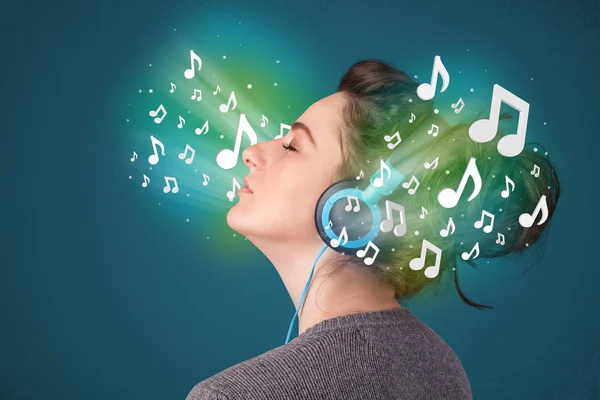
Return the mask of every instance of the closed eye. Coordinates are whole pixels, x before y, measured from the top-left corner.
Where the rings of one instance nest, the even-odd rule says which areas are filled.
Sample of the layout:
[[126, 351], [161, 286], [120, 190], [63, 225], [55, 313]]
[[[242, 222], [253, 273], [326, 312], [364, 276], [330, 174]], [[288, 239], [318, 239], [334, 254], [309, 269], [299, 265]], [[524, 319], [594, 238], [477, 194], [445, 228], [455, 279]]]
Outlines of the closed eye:
[[297, 151], [297, 149], [293, 146], [290, 144], [291, 142], [290, 143], [286, 144], [282, 144], [282, 147], [287, 151]]

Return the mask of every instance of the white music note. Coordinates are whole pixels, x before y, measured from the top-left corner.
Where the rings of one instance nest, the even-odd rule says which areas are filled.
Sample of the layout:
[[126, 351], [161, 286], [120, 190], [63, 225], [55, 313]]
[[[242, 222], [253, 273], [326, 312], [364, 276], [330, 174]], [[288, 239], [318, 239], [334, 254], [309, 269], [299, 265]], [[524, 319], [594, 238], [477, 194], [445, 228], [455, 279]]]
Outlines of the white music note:
[[357, 251], [356, 255], [361, 258], [365, 257], [367, 253], [369, 248], [373, 248], [375, 251], [374, 255], [372, 257], [368, 257], [364, 258], [364, 263], [367, 265], [372, 265], [377, 256], [379, 252], [379, 249], [373, 242], [369, 241], [366, 247]]
[[[167, 114], [167, 112], [162, 103], [160, 106], [156, 109], [158, 110], [151, 110], [150, 109], [149, 114], [151, 117], [155, 117], [154, 120], [154, 122], [159, 125]], [[160, 117], [157, 116], [159, 112], [161, 112], [164, 114]]]
[[351, 200], [355, 200], [356, 202], [356, 206], [354, 206], [353, 211], [356, 212], [360, 211], [360, 206], [358, 198], [355, 196], [347, 196], [348, 201], [348, 205], [345, 207], [345, 211], [349, 211], [352, 209]]
[[530, 171], [530, 174], [535, 176], [536, 178], [539, 177], [540, 173], [540, 167], [536, 164], [535, 163], [532, 171]]
[[[401, 141], [401, 139], [399, 131], [396, 131], [392, 136], [386, 135], [385, 134], [384, 139], [387, 143], [388, 141], [387, 147], [390, 149], [394, 149]], [[388, 143], [394, 138], [398, 139], [396, 143]]]
[[291, 126], [286, 124], [280, 123], [280, 133], [274, 137], [274, 139], [281, 138], [284, 136], [283, 131], [285, 129], [287, 129], [289, 133], [289, 131], [291, 128]]
[[133, 150], [133, 155], [131, 159], [129, 160], [132, 162], [134, 162], [138, 157], [137, 153], [134, 151]]
[[186, 145], [185, 150], [184, 152], [179, 154], [178, 157], [179, 159], [183, 159], [186, 157], [188, 150], [191, 152], [191, 157], [187, 158], [185, 161], [186, 164], [191, 164], [195, 155], [195, 150], [187, 144]]
[[474, 223], [474, 227], [478, 229], [482, 228], [486, 216], [490, 218], [490, 223], [484, 227], [483, 226], [483, 231], [486, 233], [490, 233], [493, 229], [494, 220], [495, 218], [494, 214], [490, 213], [485, 210], [482, 210], [482, 212], [481, 219], [477, 221]]
[[426, 132], [434, 137], [436, 137], [438, 135], [439, 131], [439, 126], [432, 124], [432, 127]]
[[453, 108], [455, 113], [457, 114], [461, 112], [464, 107], [465, 104], [463, 99], [461, 98], [456, 102], [458, 103], [452, 103], [451, 107]]
[[420, 219], [424, 219], [425, 217], [428, 213], [428, 211], [423, 207], [422, 206], [422, 211], [420, 215]]
[[505, 237], [502, 233], [498, 233], [498, 239], [496, 241], [497, 244], [504, 245], [505, 243]]
[[384, 161], [383, 159], [380, 159], [380, 177], [378, 177], [374, 178], [373, 183], [374, 187], [379, 187], [383, 186], [384, 181], [383, 174], [384, 176], [383, 170], [387, 170], [388, 174], [387, 179], [389, 179], [391, 175], [391, 171], [390, 169]]
[[432, 67], [431, 83], [423, 83], [418, 86], [417, 90], [417, 94], [421, 99], [426, 101], [430, 100], [434, 97], [436, 89], [437, 83], [437, 75], [439, 74], [442, 79], [442, 87], [439, 92], [444, 92], [448, 86], [450, 82], [450, 78], [448, 72], [445, 67], [441, 60], [440, 56], [435, 55], [434, 59], [433, 68]]
[[218, 84], [215, 91], [213, 91], [213, 95], [214, 95], [218, 94], [221, 90], [220, 86]]
[[150, 182], [150, 178], [147, 175], [143, 174], [144, 183], [143, 181], [142, 183], [142, 187], [147, 187]]
[[471, 257], [473, 253], [476, 253], [474, 257], [473, 255], [473, 259], [477, 258], [478, 257], [480, 253], [479, 246], [479, 242], [477, 242], [474, 246], [472, 250], [469, 252], [464, 252], [461, 254], [461, 258], [466, 261], [467, 260]]
[[175, 84], [171, 82], [170, 84], [171, 86], [170, 93], [174, 93], [175, 89], [176, 89], [176, 85]]
[[333, 224], [331, 220], [329, 220], [329, 223], [325, 226], [324, 230], [325, 228], [326, 230], [332, 228]]
[[414, 113], [411, 112], [411, 117], [410, 115], [409, 123], [411, 123], [411, 124], [415, 121], [416, 117]]
[[348, 236], [347, 231], [345, 226], [344, 226], [338, 237], [331, 240], [330, 243], [331, 247], [337, 248], [339, 246], [341, 241], [344, 240], [344, 245], [346, 244], [348, 240]]
[[497, 134], [500, 111], [502, 101], [519, 111], [519, 116], [517, 130], [517, 134], [507, 134], [498, 141], [497, 148], [499, 153], [506, 157], [513, 157], [519, 154], [523, 150], [525, 142], [529, 109], [530, 104], [499, 85], [495, 83], [493, 90], [490, 113], [489, 119], [482, 119], [474, 122], [469, 128], [469, 135], [472, 140], [476, 142], [485, 143], [491, 141]]
[[[407, 230], [405, 215], [405, 211], [403, 206], [391, 201], [387, 200], [385, 201], [386, 211], [386, 219], [381, 222], [380, 227], [381, 232], [387, 232], [391, 231], [393, 226], [394, 235], [398, 237], [404, 236]], [[393, 219], [393, 210], [397, 210], [399, 213], [400, 219], [399, 217], [400, 222], [394, 226]]]
[[437, 168], [439, 159], [439, 157], [436, 157], [431, 163], [427, 162], [424, 163], [424, 167], [427, 169], [433, 169]]
[[203, 182], [203, 186], [207, 186], [210, 180], [210, 178], [207, 174], [203, 173], [202, 173], [204, 181]]
[[265, 115], [261, 114], [261, 127], [263, 127], [264, 128], [268, 122], [268, 118]]
[[194, 131], [196, 135], [199, 135], [208, 133], [209, 129], [209, 122], [207, 119], [201, 129], [196, 127]]
[[542, 195], [535, 208], [532, 214], [524, 213], [519, 216], [519, 222], [521, 226], [527, 228], [532, 226], [534, 221], [541, 210], [542, 215], [537, 225], [541, 225], [547, 220], [549, 212], [546, 200], [546, 195]]
[[232, 183], [233, 184], [232, 189], [232, 190], [227, 192], [227, 196], [229, 200], [229, 201], [233, 201], [233, 199], [237, 193], [236, 186], [238, 190], [239, 190], [241, 186], [240, 185], [238, 181], [237, 181], [234, 176]]
[[191, 97], [192, 100], [201, 101], [202, 97], [202, 93], [201, 90], [197, 89], [193, 89], [193, 95]]
[[451, 208], [457, 205], [460, 198], [464, 190], [469, 177], [473, 178], [474, 189], [471, 195], [469, 196], [468, 201], [470, 201], [478, 195], [482, 187], [482, 179], [476, 164], [476, 157], [471, 157], [459, 185], [458, 189], [454, 190], [450, 188], [446, 188], [440, 191], [438, 195], [438, 201], [444, 208]]
[[202, 61], [200, 57], [192, 50], [190, 50], [190, 53], [191, 65], [190, 69], [186, 69], [184, 73], [185, 78], [190, 79], [194, 78], [196, 71], [194, 67], [195, 60], [198, 64], [197, 71], [201, 70], [202, 65]]
[[153, 165], [156, 165], [159, 161], [159, 157], [157, 149], [157, 145], [161, 148], [161, 152], [164, 157], [165, 153], [164, 144], [159, 140], [155, 138], [151, 135], [150, 137], [152, 146], [154, 151], [154, 154], [150, 155], [148, 159], [148, 162]]
[[[447, 227], [440, 230], [440, 234], [442, 237], [446, 237], [450, 234], [452, 234], [454, 233], [456, 228], [453, 220], [450, 216]], [[451, 229], [451, 233], [450, 231]]]
[[[176, 178], [174, 177], [169, 177], [165, 176], [165, 179], [166, 185], [163, 189], [163, 192], [166, 193], [172, 192], [174, 194], [178, 193], [179, 189]], [[171, 181], [174, 183], [174, 187], [172, 189], [169, 182]]]
[[236, 135], [234, 150], [226, 149], [220, 151], [217, 155], [217, 164], [223, 169], [231, 169], [237, 164], [243, 133], [247, 134], [250, 141], [250, 145], [253, 145], [257, 143], [257, 135], [249, 123], [245, 113], [241, 113], [239, 119]]
[[512, 186], [512, 190], [510, 191], [514, 191], [515, 187], [515, 183], [507, 176], [505, 176], [506, 185], [506, 189], [504, 190], [502, 190], [501, 195], [503, 198], [508, 198], [510, 194], [509, 187], [510, 186]]
[[[420, 184], [419, 180], [413, 175], [409, 181], [407, 182], [403, 182], [402, 185], [403, 188], [408, 189], [408, 193], [411, 195], [414, 195]], [[415, 187], [409, 189], [413, 182], [415, 183]]]
[[221, 104], [219, 107], [220, 112], [225, 113], [230, 110], [229, 109], [231, 104], [233, 101], [233, 107], [230, 109], [232, 110], [236, 108], [237, 104], [237, 101], [234, 92], [232, 91], [229, 97], [227, 104]]
[[356, 178], [358, 180], [359, 180], [364, 177], [364, 172], [361, 170], [359, 174]]
[[423, 238], [420, 257], [412, 259], [409, 263], [409, 267], [413, 270], [417, 271], [422, 269], [424, 267], [426, 258], [427, 250], [431, 250], [436, 256], [435, 260], [434, 265], [429, 266], [425, 269], [424, 274], [426, 277], [431, 279], [436, 277], [439, 273], [440, 267], [442, 250], [430, 242]]
[[177, 126], [180, 130], [182, 128], [186, 121], [185, 120], [183, 117], [179, 116], [179, 122]]

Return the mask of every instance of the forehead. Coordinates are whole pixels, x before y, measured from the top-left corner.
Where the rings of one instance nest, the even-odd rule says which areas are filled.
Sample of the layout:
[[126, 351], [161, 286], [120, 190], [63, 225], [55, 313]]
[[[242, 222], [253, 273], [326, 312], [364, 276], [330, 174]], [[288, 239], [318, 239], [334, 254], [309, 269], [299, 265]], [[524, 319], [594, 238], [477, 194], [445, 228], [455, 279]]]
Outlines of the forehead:
[[345, 97], [342, 93], [338, 92], [321, 99], [310, 106], [298, 119], [298, 121], [305, 123], [310, 129], [319, 148], [324, 147], [329, 150], [333, 147], [339, 147], [341, 142], [340, 136], [342, 119], [342, 111], [346, 101]]

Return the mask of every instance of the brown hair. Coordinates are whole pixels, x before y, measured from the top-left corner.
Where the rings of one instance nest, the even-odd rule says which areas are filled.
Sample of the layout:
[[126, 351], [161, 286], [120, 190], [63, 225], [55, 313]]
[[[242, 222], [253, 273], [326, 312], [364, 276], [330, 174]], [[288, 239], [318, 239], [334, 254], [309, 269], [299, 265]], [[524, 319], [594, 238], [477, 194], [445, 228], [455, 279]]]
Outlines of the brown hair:
[[[408, 230], [405, 236], [397, 238], [392, 235], [383, 235], [376, 243], [380, 251], [374, 264], [369, 266], [379, 278], [393, 287], [396, 299], [411, 297], [433, 282], [438, 282], [450, 271], [455, 286], [462, 300], [475, 308], [493, 308], [472, 301], [466, 297], [459, 285], [457, 256], [463, 252], [469, 252], [478, 241], [481, 258], [493, 258], [521, 252], [538, 240], [550, 221], [524, 229], [518, 222], [519, 215], [525, 212], [531, 213], [543, 194], [547, 197], [548, 221], [552, 217], [560, 194], [559, 180], [554, 166], [538, 145], [531, 150], [529, 144], [517, 157], [504, 157], [497, 152], [496, 147], [501, 133], [488, 143], [476, 143], [469, 138], [468, 129], [472, 122], [441, 129], [436, 138], [416, 134], [416, 128], [433, 113], [433, 101], [423, 101], [416, 94], [417, 83], [406, 74], [384, 62], [377, 60], [363, 60], [352, 65], [342, 78], [338, 90], [348, 98], [343, 110], [343, 123], [341, 129], [343, 161], [338, 167], [332, 181], [355, 178], [362, 170], [366, 179], [379, 170], [379, 159], [387, 159], [391, 151], [382, 138], [397, 131], [401, 133], [403, 144], [428, 139], [427, 145], [411, 152], [410, 157], [420, 159], [420, 164], [402, 172], [408, 177], [415, 175], [423, 184], [413, 196], [399, 186], [387, 199], [405, 207]], [[471, 157], [476, 157], [483, 184], [480, 194], [472, 201], [461, 200], [456, 208], [446, 209], [437, 204], [437, 195], [444, 188], [458, 186]], [[424, 276], [423, 270], [414, 271], [409, 268], [409, 261], [420, 256], [422, 239], [427, 239], [442, 250], [440, 273], [433, 279]], [[494, 232], [503, 232], [506, 242], [504, 246], [496, 245], [496, 236], [473, 228], [473, 222], [479, 219], [483, 209], [496, 213]], [[334, 263], [326, 276], [350, 263], [365, 268], [363, 260], [353, 255], [341, 255]], [[516, 187], [508, 198], [500, 197], [501, 191], [506, 188], [505, 176], [512, 177]], [[446, 226], [451, 216], [456, 226], [455, 233], [442, 238], [438, 231]], [[439, 168], [423, 169], [423, 161], [432, 160], [439, 156]], [[539, 177], [533, 176], [530, 171], [535, 163], [541, 170]], [[427, 218], [420, 219], [421, 206], [428, 210]], [[408, 122], [412, 113], [419, 117], [413, 123]], [[475, 268], [476, 262], [470, 259], [465, 262]], [[502, 115], [500, 119], [508, 119], [510, 115]]]

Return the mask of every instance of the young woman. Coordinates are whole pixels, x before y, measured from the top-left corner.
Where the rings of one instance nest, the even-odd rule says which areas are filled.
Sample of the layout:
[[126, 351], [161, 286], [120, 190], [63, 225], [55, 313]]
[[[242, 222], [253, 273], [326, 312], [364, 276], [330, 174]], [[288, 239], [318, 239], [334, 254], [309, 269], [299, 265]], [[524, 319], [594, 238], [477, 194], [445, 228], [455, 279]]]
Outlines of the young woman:
[[[341, 79], [337, 92], [314, 103], [298, 118], [286, 136], [252, 145], [243, 152], [243, 159], [250, 170], [236, 204], [227, 215], [228, 224], [255, 244], [273, 263], [299, 312], [299, 335], [286, 344], [234, 366], [196, 385], [186, 399], [472, 399], [470, 386], [463, 367], [451, 348], [433, 331], [408, 310], [398, 303], [449, 276], [462, 299], [472, 307], [491, 308], [468, 299], [459, 287], [459, 267], [474, 266], [477, 258], [498, 257], [533, 245], [549, 222], [522, 227], [518, 216], [533, 211], [544, 196], [548, 220], [554, 211], [560, 190], [556, 172], [542, 151], [525, 149], [515, 157], [503, 157], [496, 148], [502, 134], [484, 144], [469, 139], [469, 123], [451, 127], [434, 111], [433, 102], [420, 100], [416, 83], [402, 72], [379, 60], [364, 60], [353, 65]], [[411, 186], [400, 186], [384, 199], [404, 207], [394, 223], [402, 225], [396, 232], [378, 235], [367, 255], [342, 251], [341, 227], [332, 220], [325, 229], [332, 229], [341, 241], [332, 244], [315, 225], [317, 202], [333, 183], [347, 179], [350, 187], [369, 185], [369, 177], [387, 173], [381, 163], [393, 152], [400, 154], [398, 168]], [[439, 192], [453, 187], [455, 195], [462, 188], [464, 194], [455, 207], [441, 207]], [[358, 223], [347, 227], [348, 236], [366, 234]], [[359, 212], [357, 203], [343, 200], [347, 213]], [[535, 164], [540, 172], [529, 173]]]

